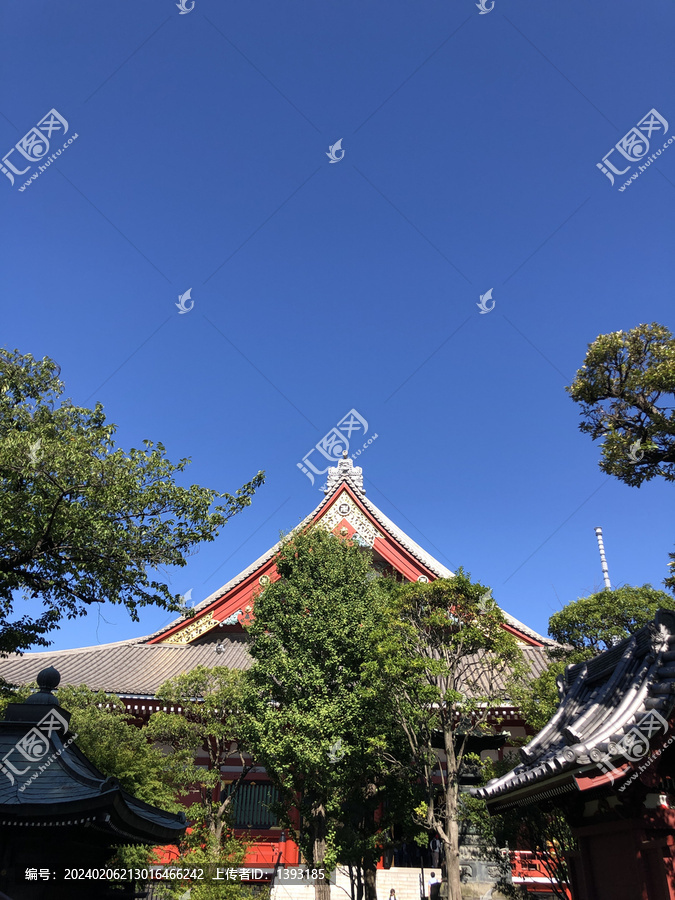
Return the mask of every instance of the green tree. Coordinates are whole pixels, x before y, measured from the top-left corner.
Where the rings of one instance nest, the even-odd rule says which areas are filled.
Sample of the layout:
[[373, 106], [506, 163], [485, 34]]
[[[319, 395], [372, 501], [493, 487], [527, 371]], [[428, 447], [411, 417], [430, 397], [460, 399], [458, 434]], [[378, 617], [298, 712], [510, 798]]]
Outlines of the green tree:
[[[177, 779], [181, 796], [200, 795], [186, 810], [192, 830], [184, 850], [188, 857], [199, 849], [211, 855], [215, 863], [222, 855], [224, 843], [230, 838], [230, 815], [232, 804], [251, 767], [245, 764], [241, 743], [243, 672], [222, 667], [199, 666], [162, 684], [157, 692], [157, 698], [171, 709], [154, 713], [148, 722], [147, 735], [166, 749], [169, 757], [175, 759], [179, 774]], [[228, 784], [220, 768], [231, 757], [241, 764], [241, 773], [233, 784]], [[204, 751], [207, 757], [206, 766], [196, 762], [196, 755]]]
[[[249, 673], [246, 728], [249, 747], [281, 792], [283, 821], [297, 840], [311, 866], [331, 871], [338, 861], [355, 865], [362, 870], [367, 900], [375, 899], [375, 873], [389, 819], [377, 821], [377, 811], [387, 797], [387, 816], [406, 803], [405, 790], [393, 791], [394, 772], [388, 758], [396, 755], [401, 744], [400, 730], [395, 735], [390, 694], [379, 692], [363, 665], [375, 659], [375, 637], [387, 600], [387, 592], [373, 570], [370, 552], [319, 528], [296, 534], [283, 545], [276, 565], [281, 579], [267, 586], [255, 601], [255, 618], [249, 629], [254, 664]], [[328, 900], [329, 882], [320, 879], [315, 888], [317, 900]], [[305, 826], [298, 831], [291, 810], [297, 809]]]
[[[601, 335], [589, 345], [584, 364], [567, 390], [574, 401], [581, 405], [584, 420], [579, 428], [594, 439], [603, 438], [601, 469], [630, 485], [637, 486], [657, 476], [675, 481], [675, 340], [668, 329], [657, 323], [640, 325], [627, 332], [621, 331]], [[640, 445], [631, 453], [636, 442]]]
[[[593, 440], [603, 438], [600, 469], [631, 486], [637, 486], [658, 476], [675, 482], [675, 339], [667, 328], [657, 323], [639, 325], [627, 332], [621, 331], [601, 335], [589, 345], [584, 364], [567, 390], [575, 402], [580, 404], [583, 420], [579, 427], [581, 431], [590, 434]], [[664, 582], [669, 589], [675, 591], [675, 574], [671, 574]], [[670, 553], [669, 567], [675, 570], [675, 553]]]
[[[174, 463], [166, 458], [163, 444], [144, 441], [143, 449], [122, 450], [114, 444], [115, 426], [107, 423], [100, 403], [90, 410], [62, 399], [64, 389], [56, 362], [0, 349], [0, 653], [25, 650], [32, 645], [48, 646], [47, 636], [64, 619], [84, 615], [91, 604], [106, 602], [123, 605], [136, 622], [139, 608], [152, 604], [173, 611], [181, 611], [180, 598], [152, 574], [161, 566], [186, 566], [186, 557], [200, 542], [214, 540], [224, 523], [248, 504], [264, 476], [260, 473], [232, 495], [194, 485], [182, 488], [175, 479], [186, 470], [187, 458]], [[44, 608], [33, 615], [25, 611], [25, 598], [38, 599]]]
[[[427, 837], [413, 820], [413, 811], [423, 798], [421, 786], [417, 782], [413, 759], [407, 739], [396, 718], [396, 708], [385, 681], [363, 672], [360, 682], [353, 685], [359, 694], [360, 718], [355, 720], [348, 733], [349, 750], [335, 762], [336, 785], [328, 809], [335, 823], [333, 838], [336, 859], [349, 870], [353, 897], [357, 900], [376, 900], [376, 872], [378, 860], [399, 841], [420, 841], [426, 847]], [[375, 648], [373, 644], [364, 649], [363, 665], [368, 665], [368, 656], [373, 657]]]
[[[492, 710], [506, 699], [508, 679], [521, 677], [525, 671], [516, 639], [504, 629], [504, 617], [485, 588], [460, 570], [453, 578], [403, 585], [397, 592], [393, 606], [383, 620], [379, 638], [380, 677], [388, 681], [396, 704], [398, 720], [406, 735], [417, 767], [417, 774], [425, 792], [425, 799], [417, 808], [418, 821], [442, 842], [448, 881], [450, 900], [461, 900], [459, 855], [460, 777], [469, 735], [492, 730], [488, 723]], [[439, 750], [443, 754], [445, 765], [439, 765]]]
[[651, 621], [660, 608], [675, 609], [675, 600], [668, 594], [647, 584], [640, 587], [625, 586], [611, 590], [603, 590], [572, 602], [549, 618], [549, 634], [558, 642], [571, 648], [571, 653], [579, 655], [579, 660], [589, 658], [609, 649]]

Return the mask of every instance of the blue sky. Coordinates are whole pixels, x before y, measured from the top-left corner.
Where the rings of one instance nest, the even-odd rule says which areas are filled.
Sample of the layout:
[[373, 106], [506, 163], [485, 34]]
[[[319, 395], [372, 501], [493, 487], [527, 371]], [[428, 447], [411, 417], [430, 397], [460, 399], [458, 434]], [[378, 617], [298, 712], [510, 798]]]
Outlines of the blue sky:
[[[602, 3], [499, 0], [482, 16], [473, 0], [224, 3], [200, 0], [182, 16], [173, 0], [4, 3], [0, 6], [4, 90], [0, 108], [0, 146], [5, 154], [53, 108], [63, 117], [73, 141], [38, 178], [18, 190], [38, 166], [13, 153], [31, 169], [12, 184], [0, 174], [2, 345], [56, 359], [75, 403], [102, 401], [122, 446], [137, 446], [144, 437], [164, 442], [171, 458], [192, 457], [187, 480], [231, 492], [263, 468], [268, 478], [249, 509], [228, 523], [217, 541], [201, 548], [184, 569], [166, 573], [173, 588], [200, 601], [248, 564], [310, 511], [321, 497], [296, 464], [345, 413], [356, 408], [378, 438], [359, 458], [370, 499], [440, 560], [490, 585], [499, 605], [541, 632], [560, 606], [603, 585], [593, 526], [603, 526], [612, 583], [661, 584], [673, 543], [671, 486], [655, 482], [632, 490], [598, 471], [599, 448], [577, 430], [579, 412], [564, 391], [596, 335], [654, 320], [673, 328], [672, 244], [675, 220], [675, 143], [621, 193], [595, 165], [653, 108], [675, 135], [672, 47], [675, 12], [671, 0]], [[80, 646], [151, 633], [170, 619], [162, 610], [146, 610], [135, 625], [121, 609], [105, 607], [55, 633], [54, 648]], [[194, 308], [181, 316], [174, 303], [190, 287]], [[491, 288], [494, 309], [481, 315], [476, 303]], [[341, 138], [345, 157], [331, 164], [326, 152]], [[614, 153], [611, 160], [629, 176], [639, 167]]]

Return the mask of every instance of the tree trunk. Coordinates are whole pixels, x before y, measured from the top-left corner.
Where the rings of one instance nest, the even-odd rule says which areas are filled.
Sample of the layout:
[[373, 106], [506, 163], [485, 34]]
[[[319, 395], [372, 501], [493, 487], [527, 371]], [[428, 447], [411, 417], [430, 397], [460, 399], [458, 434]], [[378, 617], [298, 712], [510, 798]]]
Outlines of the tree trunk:
[[[326, 817], [324, 805], [318, 802], [312, 811], [312, 822], [313, 842], [312, 846], [313, 854], [313, 868], [324, 868], [326, 852]], [[330, 883], [324, 871], [324, 877], [315, 881], [315, 900], [330, 900]]]
[[365, 900], [377, 900], [376, 881], [377, 871], [376, 864], [372, 863], [368, 863], [364, 868]]
[[446, 838], [443, 842], [446, 874], [448, 886], [448, 900], [461, 900], [461, 886], [459, 856], [459, 824], [457, 818], [457, 797], [453, 786], [448, 782], [446, 793]]
[[350, 894], [351, 900], [356, 900], [355, 891], [355, 882], [354, 869], [351, 863], [348, 866], [349, 877], [350, 881]]

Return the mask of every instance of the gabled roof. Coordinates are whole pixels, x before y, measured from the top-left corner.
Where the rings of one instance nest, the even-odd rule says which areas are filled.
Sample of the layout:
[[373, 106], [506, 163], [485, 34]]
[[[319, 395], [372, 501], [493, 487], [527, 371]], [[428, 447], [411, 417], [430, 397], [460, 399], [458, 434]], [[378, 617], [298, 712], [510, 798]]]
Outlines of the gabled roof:
[[[329, 469], [324, 499], [293, 531], [301, 530], [311, 524], [323, 526], [336, 533], [345, 534], [372, 548], [389, 564], [410, 581], [431, 581], [437, 578], [449, 578], [454, 574], [411, 538], [366, 497], [361, 467], [355, 467], [350, 458], [342, 458], [337, 466]], [[278, 542], [262, 556], [195, 607], [193, 617], [177, 619], [148, 638], [150, 643], [188, 643], [208, 632], [226, 625], [235, 625], [263, 586], [278, 577], [274, 563], [282, 542]], [[507, 626], [524, 644], [532, 646], [555, 646], [555, 642], [539, 634], [504, 611]]]
[[561, 687], [563, 694], [560, 705], [554, 716], [532, 741], [521, 750], [522, 763], [506, 775], [475, 791], [476, 795], [487, 801], [493, 813], [509, 806], [532, 803], [542, 798], [572, 791], [582, 791], [611, 784], [622, 779], [638, 765], [648, 753], [657, 749], [669, 727], [668, 722], [675, 706], [675, 612], [660, 609], [654, 621], [614, 647], [589, 661], [569, 667]]
[[[0, 659], [0, 677], [14, 684], [30, 684], [37, 669], [47, 666], [58, 667], [64, 684], [80, 685], [115, 693], [127, 698], [152, 698], [164, 681], [199, 665], [247, 669], [252, 663], [246, 649], [247, 637], [240, 623], [247, 607], [266, 583], [278, 578], [275, 561], [281, 545], [279, 541], [254, 562], [195, 607], [193, 616], [178, 619], [151, 635], [107, 644], [70, 650], [44, 651]], [[452, 577], [453, 573], [414, 541], [365, 496], [362, 468], [353, 466], [351, 459], [342, 459], [336, 467], [330, 469], [324, 499], [294, 530], [317, 524], [347, 535], [373, 548], [381, 558], [411, 581]], [[556, 644], [503, 611], [507, 627], [527, 648], [533, 674], [539, 674], [548, 662], [545, 648]]]

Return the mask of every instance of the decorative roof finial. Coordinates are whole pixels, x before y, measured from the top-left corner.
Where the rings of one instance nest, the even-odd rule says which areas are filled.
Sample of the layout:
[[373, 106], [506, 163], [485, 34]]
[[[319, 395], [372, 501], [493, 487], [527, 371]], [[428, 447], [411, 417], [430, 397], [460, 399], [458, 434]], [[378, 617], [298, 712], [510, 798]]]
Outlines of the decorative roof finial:
[[357, 495], [365, 495], [365, 490], [363, 484], [363, 479], [362, 468], [354, 466], [351, 458], [348, 457], [347, 451], [343, 451], [343, 458], [339, 460], [337, 466], [329, 468], [326, 485], [324, 492], [328, 496], [341, 482], [347, 482]]
[[58, 699], [53, 695], [52, 691], [59, 685], [61, 676], [55, 667], [51, 666], [41, 670], [37, 676], [38, 690], [26, 699], [25, 703], [32, 704], [60, 705]]

